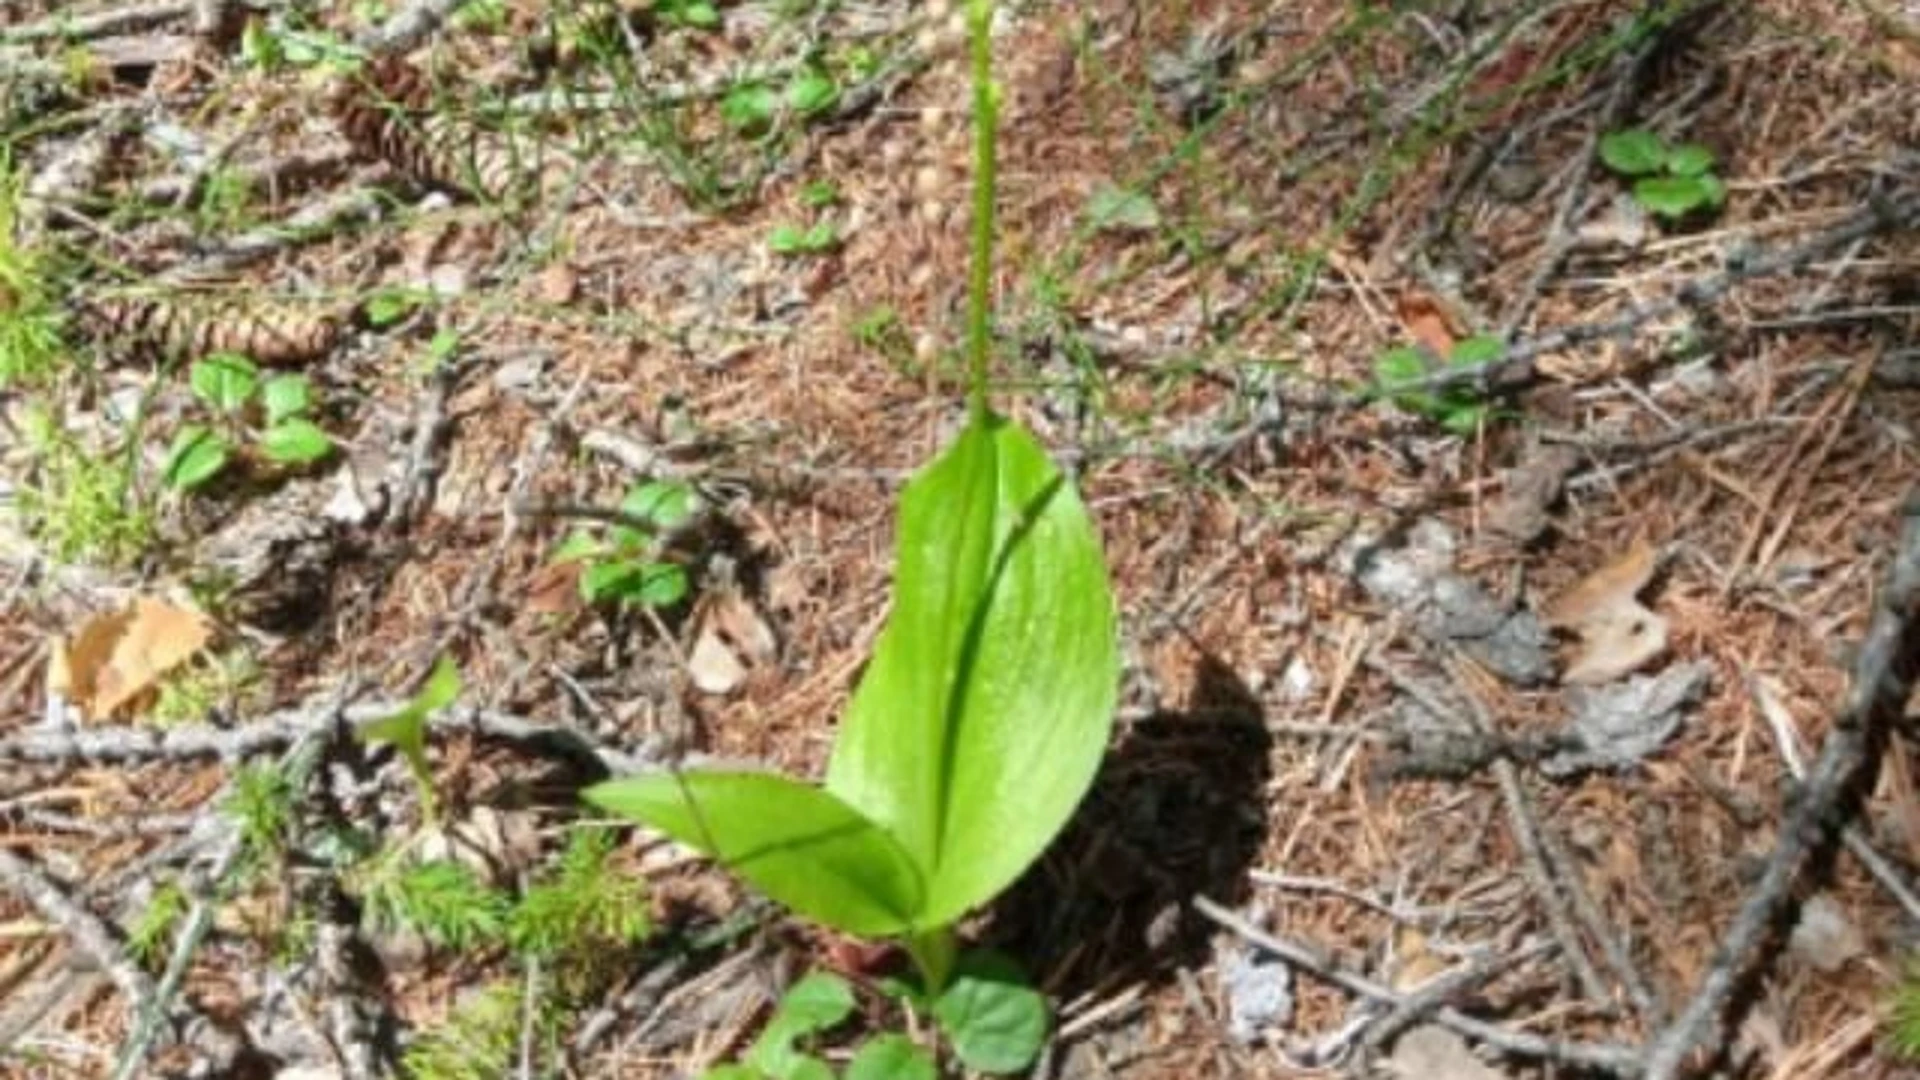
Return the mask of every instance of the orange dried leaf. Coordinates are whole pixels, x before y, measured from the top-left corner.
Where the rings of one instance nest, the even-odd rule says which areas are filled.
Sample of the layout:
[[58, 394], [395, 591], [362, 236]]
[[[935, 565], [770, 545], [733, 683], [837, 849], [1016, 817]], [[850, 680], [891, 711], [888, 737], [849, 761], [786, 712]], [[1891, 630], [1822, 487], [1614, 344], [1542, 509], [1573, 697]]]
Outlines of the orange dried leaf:
[[1562, 678], [1567, 683], [1585, 685], [1605, 683], [1629, 674], [1663, 652], [1668, 640], [1668, 622], [1639, 602], [1637, 594], [1649, 584], [1658, 566], [1658, 550], [1641, 540], [1623, 557], [1586, 577], [1549, 607], [1546, 618], [1550, 624], [1577, 632], [1583, 642]]
[[197, 653], [210, 640], [211, 632], [206, 620], [197, 612], [145, 597], [136, 599], [130, 607], [93, 619], [56, 651], [50, 673], [60, 686], [93, 719], [105, 718], [154, 687], [161, 678]]
[[1417, 343], [1442, 359], [1450, 356], [1457, 340], [1451, 321], [1442, 307], [1435, 299], [1424, 294], [1410, 293], [1401, 295], [1396, 303], [1396, 312], [1408, 335]]

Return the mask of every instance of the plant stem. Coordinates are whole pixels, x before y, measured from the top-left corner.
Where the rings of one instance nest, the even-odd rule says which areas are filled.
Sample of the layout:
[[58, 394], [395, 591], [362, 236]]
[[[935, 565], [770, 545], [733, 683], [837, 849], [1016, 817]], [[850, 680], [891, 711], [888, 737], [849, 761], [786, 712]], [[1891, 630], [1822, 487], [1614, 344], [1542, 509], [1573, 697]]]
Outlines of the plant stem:
[[957, 939], [951, 926], [908, 935], [904, 944], [922, 978], [924, 989], [929, 996], [936, 996], [944, 989], [951, 975], [958, 951]]
[[975, 147], [973, 237], [968, 319], [969, 388], [968, 393], [969, 420], [973, 425], [985, 424], [989, 415], [987, 397], [992, 273], [997, 155], [996, 137], [998, 92], [992, 78], [992, 44], [993, 0], [970, 0], [968, 21], [971, 46]]

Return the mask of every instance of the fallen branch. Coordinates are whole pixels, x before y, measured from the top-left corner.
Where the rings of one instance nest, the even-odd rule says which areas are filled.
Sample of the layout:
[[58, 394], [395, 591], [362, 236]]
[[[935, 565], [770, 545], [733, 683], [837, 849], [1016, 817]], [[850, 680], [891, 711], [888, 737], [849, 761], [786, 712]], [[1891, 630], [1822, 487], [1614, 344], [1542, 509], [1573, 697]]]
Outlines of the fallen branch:
[[[1509, 1030], [1464, 1014], [1450, 1005], [1437, 1005], [1432, 1014], [1432, 1020], [1466, 1037], [1474, 1039], [1510, 1055], [1548, 1061], [1625, 1078], [1639, 1075], [1640, 1056], [1624, 1046], [1555, 1040]], [[1204, 896], [1195, 896], [1193, 906], [1203, 916], [1263, 950], [1276, 955], [1298, 970], [1313, 974], [1350, 993], [1399, 1009], [1410, 997], [1326, 962], [1306, 948], [1263, 932], [1237, 914]]]
[[14, 854], [11, 849], [0, 845], [0, 887], [24, 899], [48, 922], [58, 925], [81, 952], [102, 970], [127, 999], [129, 1009], [137, 1016], [155, 1000], [155, 984], [139, 967], [128, 960], [117, 933], [101, 918], [72, 900], [58, 884], [44, 874], [32, 863]]
[[1901, 719], [1920, 673], [1920, 489], [1914, 490], [1903, 505], [1900, 539], [1855, 665], [1852, 684], [1805, 786], [1790, 810], [1765, 869], [1734, 920], [1692, 999], [1650, 1045], [1645, 1080], [1673, 1080], [1704, 1059], [1717, 1058], [1724, 1050], [1725, 1034], [1753, 1002], [1756, 984], [1779, 951], [1766, 947], [1784, 935], [1799, 915], [1801, 888], [1829, 874], [1845, 831], [1857, 817], [1877, 775], [1891, 732]]
[[185, 18], [194, 12], [194, 0], [158, 0], [150, 3], [139, 4], [83, 15], [61, 14], [58, 8], [53, 16], [0, 32], [0, 43], [19, 44], [56, 40], [74, 42], [103, 36], [136, 33], [169, 22]]
[[[326, 705], [294, 708], [229, 727], [197, 725], [161, 730], [135, 726], [22, 731], [0, 740], [0, 761], [119, 763], [212, 758], [238, 760], [284, 749], [303, 737], [318, 732], [338, 719], [355, 726], [393, 715], [405, 707], [404, 702], [370, 702], [335, 710], [330, 700]], [[633, 754], [603, 746], [579, 731], [560, 725], [550, 725], [495, 711], [457, 706], [437, 714], [431, 725], [436, 732], [463, 731], [527, 746], [613, 776], [664, 767], [660, 756], [651, 747]]]

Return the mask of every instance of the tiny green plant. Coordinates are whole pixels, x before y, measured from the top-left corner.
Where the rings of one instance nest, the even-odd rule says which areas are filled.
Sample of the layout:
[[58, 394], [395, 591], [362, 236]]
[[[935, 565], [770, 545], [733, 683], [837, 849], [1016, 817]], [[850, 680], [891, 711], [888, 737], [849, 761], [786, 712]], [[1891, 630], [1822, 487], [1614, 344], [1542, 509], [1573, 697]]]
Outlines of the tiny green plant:
[[841, 240], [838, 228], [833, 222], [822, 220], [806, 226], [790, 223], [783, 223], [775, 226], [768, 235], [768, 246], [774, 253], [786, 256], [817, 255], [830, 253], [839, 247]]
[[1671, 144], [1653, 132], [1637, 128], [1608, 132], [1598, 143], [1602, 162], [1616, 174], [1633, 179], [1634, 198], [1648, 211], [1668, 221], [1682, 219], [1697, 211], [1717, 209], [1725, 201], [1725, 184], [1714, 172], [1715, 158], [1711, 151], [1698, 144]]
[[226, 814], [235, 822], [241, 842], [240, 862], [251, 869], [263, 870], [277, 864], [284, 855], [292, 833], [296, 793], [291, 779], [284, 768], [269, 764], [247, 764], [236, 771], [225, 807]]
[[168, 953], [173, 935], [189, 910], [189, 897], [176, 881], [168, 880], [159, 885], [127, 931], [127, 945], [129, 953], [137, 964], [150, 969], [156, 968]]
[[452, 705], [461, 691], [461, 682], [457, 669], [449, 658], [442, 657], [415, 696], [393, 715], [363, 725], [357, 732], [361, 741], [369, 744], [386, 743], [394, 746], [401, 754], [415, 783], [421, 802], [423, 818], [432, 823], [437, 818], [437, 803], [426, 753], [426, 727], [431, 714]]
[[189, 385], [193, 396], [213, 413], [211, 422], [184, 425], [176, 434], [161, 471], [167, 486], [184, 492], [203, 487], [229, 468], [239, 447], [248, 444], [266, 461], [285, 468], [308, 465], [325, 458], [335, 449], [331, 438], [309, 417], [314, 405], [311, 385], [303, 375], [277, 374], [265, 377], [247, 356], [219, 352], [195, 362], [189, 370]]
[[652, 9], [655, 16], [668, 25], [707, 30], [718, 28], [722, 21], [717, 7], [709, 0], [657, 0]]
[[125, 455], [88, 448], [43, 410], [29, 407], [22, 418], [23, 441], [33, 460], [34, 479], [20, 487], [17, 495], [22, 518], [31, 534], [61, 562], [85, 559], [115, 564], [128, 563], [144, 551], [155, 535], [154, 518], [145, 500], [136, 495]]
[[561, 855], [557, 873], [527, 890], [511, 912], [507, 928], [509, 942], [518, 953], [551, 959], [578, 952], [623, 948], [645, 939], [651, 928], [645, 892], [638, 880], [610, 865], [615, 840], [607, 830], [598, 828], [575, 829]]
[[1491, 415], [1489, 406], [1469, 389], [1454, 387], [1436, 391], [1423, 388], [1423, 383], [1446, 368], [1470, 367], [1496, 360], [1505, 348], [1499, 339], [1490, 335], [1477, 335], [1458, 341], [1445, 361], [1433, 361], [1431, 354], [1416, 346], [1397, 346], [1382, 353], [1374, 363], [1375, 395], [1393, 402], [1399, 408], [1436, 421], [1455, 434], [1470, 435], [1478, 431]]
[[22, 183], [12, 169], [9, 156], [0, 152], [0, 390], [14, 384], [39, 385], [60, 370], [66, 359], [59, 314], [42, 255], [18, 241], [18, 212]]
[[579, 583], [581, 597], [592, 604], [606, 603], [655, 608], [670, 607], [684, 599], [690, 589], [686, 568], [661, 556], [663, 541], [675, 530], [694, 520], [699, 508], [698, 497], [689, 485], [675, 481], [656, 480], [639, 483], [630, 489], [620, 504], [616, 523], [603, 530], [576, 529], [554, 552], [554, 562], [583, 562]]
[[1893, 991], [1888, 1011], [1888, 1038], [1890, 1046], [1897, 1055], [1910, 1061], [1920, 1061], [1920, 962], [1910, 962], [1908, 970]]
[[1026, 430], [988, 408], [988, 384], [998, 91], [990, 75], [992, 0], [969, 0], [976, 172], [968, 314], [968, 422], [956, 439], [914, 478], [902, 494], [892, 612], [840, 724], [822, 786], [770, 773], [672, 770], [607, 781], [584, 793], [597, 806], [637, 819], [705, 852], [799, 914], [857, 936], [900, 938], [919, 971], [919, 992], [935, 1002], [964, 985], [978, 993], [932, 1011], [964, 1065], [1007, 1072], [1014, 1058], [979, 1054], [980, 1041], [955, 1036], [977, 1014], [1022, 1013], [1025, 1024], [1045, 1030], [1044, 1000], [974, 954], [961, 955], [954, 925], [1011, 885], [1053, 843], [1092, 784], [1110, 734], [1120, 670], [1116, 613], [1097, 530], [1073, 485]]
[[542, 1059], [553, 1058], [563, 1017], [552, 1001], [542, 994], [529, 996], [522, 980], [506, 980], [489, 984], [464, 997], [444, 1023], [410, 1043], [402, 1055], [402, 1073], [411, 1080], [493, 1080], [521, 1074], [518, 1065], [527, 1035], [533, 1038], [532, 1050]]
[[468, 865], [449, 859], [415, 859], [410, 845], [401, 845], [378, 853], [354, 876], [366, 918], [379, 931], [412, 930], [434, 946], [459, 952], [501, 941], [505, 936], [509, 911], [508, 896], [484, 883]]

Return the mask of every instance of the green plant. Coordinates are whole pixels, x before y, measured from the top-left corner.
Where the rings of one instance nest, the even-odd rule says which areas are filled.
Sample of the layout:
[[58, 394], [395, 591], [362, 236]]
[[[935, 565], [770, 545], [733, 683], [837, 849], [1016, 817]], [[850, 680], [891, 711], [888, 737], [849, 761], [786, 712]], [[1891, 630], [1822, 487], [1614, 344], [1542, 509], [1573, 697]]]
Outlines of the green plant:
[[913, 358], [914, 345], [906, 326], [896, 310], [888, 305], [877, 305], [863, 314], [852, 326], [851, 333], [855, 343], [878, 354], [897, 366], [903, 366]]
[[1423, 384], [1444, 369], [1476, 366], [1496, 360], [1505, 348], [1499, 339], [1490, 335], [1478, 335], [1457, 341], [1445, 362], [1431, 361], [1431, 354], [1416, 346], [1398, 346], [1387, 350], [1375, 360], [1373, 393], [1407, 411], [1432, 419], [1455, 434], [1470, 435], [1478, 431], [1491, 415], [1488, 405], [1467, 388], [1451, 387], [1437, 391], [1425, 389]]
[[768, 235], [768, 247], [777, 254], [789, 256], [826, 254], [832, 252], [841, 244], [841, 238], [837, 227], [832, 221], [820, 221], [805, 227], [790, 223], [777, 224]]
[[1888, 1040], [1895, 1053], [1910, 1060], [1920, 1060], [1920, 963], [1910, 963], [1907, 972], [1893, 991], [1888, 1012]]
[[619, 506], [616, 523], [601, 531], [575, 529], [556, 550], [552, 559], [558, 563], [577, 561], [585, 563], [579, 582], [581, 596], [590, 603], [610, 602], [656, 608], [670, 607], [684, 599], [690, 586], [685, 568], [662, 557], [660, 550], [667, 534], [693, 520], [698, 510], [698, 498], [688, 484], [672, 481], [648, 481], [632, 486]]
[[551, 1058], [559, 1040], [561, 1015], [550, 1000], [538, 995], [529, 1003], [524, 986], [516, 980], [493, 983], [465, 996], [442, 1024], [413, 1041], [402, 1055], [402, 1072], [412, 1080], [495, 1080], [519, 1074], [516, 1067], [520, 1057], [523, 1032], [531, 1032], [540, 1058]]
[[259, 666], [251, 654], [242, 650], [212, 656], [198, 655], [183, 668], [169, 675], [160, 682], [158, 696], [150, 712], [151, 719], [161, 726], [205, 721], [214, 709], [224, 704], [235, 705], [243, 701], [258, 684], [261, 677]]
[[162, 475], [168, 486], [185, 492], [200, 488], [222, 473], [231, 462], [237, 445], [248, 441], [262, 458], [279, 466], [302, 466], [321, 460], [333, 452], [333, 440], [308, 417], [314, 405], [311, 385], [303, 375], [277, 374], [263, 379], [257, 366], [245, 356], [221, 352], [195, 362], [189, 370], [189, 385], [193, 396], [214, 413], [213, 424], [187, 424], [177, 432], [164, 462]]
[[66, 361], [58, 304], [54, 302], [46, 265], [40, 254], [19, 242], [18, 208], [23, 181], [12, 171], [10, 157], [0, 152], [0, 390], [14, 384], [39, 385], [59, 371]]
[[110, 564], [127, 564], [142, 553], [154, 537], [154, 520], [146, 503], [133, 489], [129, 465], [123, 454], [89, 450], [41, 409], [28, 408], [22, 418], [23, 440], [34, 461], [35, 480], [20, 487], [17, 496], [25, 528], [60, 561], [96, 560]]
[[[1109, 739], [1119, 671], [1116, 615], [1097, 532], [1077, 492], [1028, 432], [988, 409], [988, 380], [998, 92], [990, 74], [991, 0], [970, 0], [976, 176], [968, 318], [968, 425], [902, 493], [893, 608], [841, 724], [822, 787], [775, 774], [713, 771], [654, 773], [605, 782], [584, 793], [591, 803], [649, 824], [710, 855], [798, 913], [857, 936], [901, 938], [920, 973], [922, 992], [935, 1000], [980, 962], [961, 958], [953, 926], [964, 914], [997, 896], [1034, 862], [1067, 822], [1091, 784]], [[1044, 1003], [1030, 990], [1006, 999], [1018, 1008]], [[970, 1045], [954, 1040], [962, 1061], [972, 1066]], [[988, 991], [1009, 987], [1005, 980], [986, 980]], [[936, 1021], [970, 1012], [957, 1007]]]
[[1633, 197], [1648, 211], [1667, 220], [1677, 220], [1701, 209], [1716, 209], [1723, 204], [1726, 193], [1724, 182], [1714, 173], [1715, 158], [1711, 151], [1698, 144], [1671, 145], [1659, 136], [1644, 129], [1628, 129], [1606, 133], [1599, 142], [1599, 153], [1604, 164], [1616, 174], [1633, 179]]
[[642, 941], [651, 930], [645, 891], [637, 880], [608, 865], [615, 841], [607, 830], [590, 828], [573, 831], [552, 879], [530, 887], [514, 907], [507, 923], [507, 937], [516, 952], [546, 958], [586, 953], [602, 949], [617, 949]]
[[720, 27], [721, 20], [717, 7], [709, 0], [657, 0], [652, 9], [655, 16], [667, 24], [706, 30]]
[[426, 726], [431, 714], [452, 705], [462, 688], [458, 672], [450, 659], [442, 656], [421, 688], [397, 714], [362, 725], [357, 732], [360, 740], [367, 744], [386, 743], [395, 746], [405, 760], [421, 801], [423, 818], [430, 823], [437, 819], [437, 802], [426, 752]]
[[241, 863], [252, 868], [264, 868], [276, 864], [285, 853], [292, 831], [296, 791], [291, 778], [283, 768], [267, 764], [246, 764], [235, 771], [225, 808], [226, 814], [235, 821], [241, 841]]
[[379, 852], [352, 875], [367, 920], [380, 931], [412, 930], [434, 946], [459, 951], [504, 940], [509, 910], [508, 896], [482, 882], [468, 865], [449, 859], [416, 859], [412, 845], [404, 844]]
[[129, 953], [135, 962], [146, 968], [155, 968], [168, 952], [174, 933], [189, 910], [189, 897], [176, 881], [169, 880], [159, 885], [127, 931], [127, 945]]

